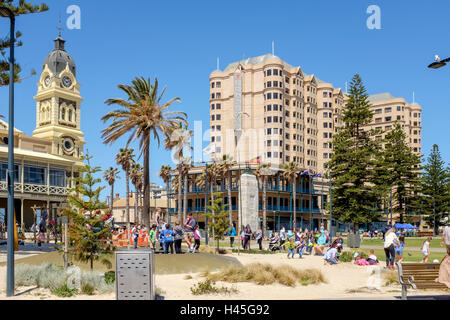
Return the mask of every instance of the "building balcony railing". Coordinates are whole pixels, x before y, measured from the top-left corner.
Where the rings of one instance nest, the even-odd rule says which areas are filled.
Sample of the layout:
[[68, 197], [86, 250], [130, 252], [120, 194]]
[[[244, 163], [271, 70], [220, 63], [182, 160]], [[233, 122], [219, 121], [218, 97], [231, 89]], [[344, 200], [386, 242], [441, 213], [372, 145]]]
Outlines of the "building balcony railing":
[[[269, 213], [273, 211], [280, 212], [292, 212], [292, 210], [287, 206], [279, 206], [281, 207], [271, 205], [267, 205], [265, 210]], [[318, 208], [312, 208], [311, 210], [308, 208], [300, 208], [296, 207], [296, 213], [321, 213], [321, 210]], [[187, 207], [187, 213], [192, 212], [194, 213], [199, 212], [201, 213], [205, 211], [205, 207], [201, 206], [197, 207]], [[170, 208], [169, 213], [174, 214], [178, 213], [177, 208]], [[233, 205], [231, 210], [235, 212], [239, 210], [237, 205]], [[262, 211], [262, 205], [259, 205], [259, 211]], [[225, 210], [228, 211], [228, 208]]]
[[[54, 195], [65, 196], [69, 194], [70, 189], [66, 187], [50, 186], [43, 185], [27, 184], [23, 184], [23, 189], [21, 183], [15, 183], [14, 188], [14, 192], [19, 193], [28, 193], [43, 194]], [[0, 181], [0, 192], [3, 191], [7, 192], [7, 181]]]
[[[266, 186], [266, 191], [269, 192], [292, 192], [293, 189], [292, 186], [281, 187], [277, 186]], [[197, 187], [193, 187], [188, 189], [188, 193], [203, 193], [205, 192], [204, 188]], [[299, 194], [310, 194], [310, 190], [309, 188], [305, 188], [297, 187], [296, 189], [296, 193]], [[226, 186], [218, 186], [213, 188], [213, 192], [227, 192], [228, 190]], [[238, 186], [233, 185], [231, 188], [231, 191], [237, 191], [239, 190]], [[210, 187], [208, 187], [208, 188], [208, 193], [212, 192]], [[312, 190], [312, 194], [316, 194], [313, 188]], [[262, 191], [262, 185], [259, 190]]]

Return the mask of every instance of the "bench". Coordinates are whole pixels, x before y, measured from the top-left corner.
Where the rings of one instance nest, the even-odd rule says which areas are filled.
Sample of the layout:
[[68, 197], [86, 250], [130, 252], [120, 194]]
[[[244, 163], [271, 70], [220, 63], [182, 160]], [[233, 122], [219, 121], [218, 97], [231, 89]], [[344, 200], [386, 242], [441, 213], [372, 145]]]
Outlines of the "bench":
[[434, 233], [433, 231], [418, 231], [418, 236], [421, 237], [429, 237], [427, 236], [433, 237]]
[[399, 278], [399, 282], [402, 287], [402, 300], [407, 300], [407, 288], [408, 286], [414, 289], [444, 289], [448, 287], [446, 285], [435, 281], [439, 276], [440, 263], [396, 263], [398, 271]]

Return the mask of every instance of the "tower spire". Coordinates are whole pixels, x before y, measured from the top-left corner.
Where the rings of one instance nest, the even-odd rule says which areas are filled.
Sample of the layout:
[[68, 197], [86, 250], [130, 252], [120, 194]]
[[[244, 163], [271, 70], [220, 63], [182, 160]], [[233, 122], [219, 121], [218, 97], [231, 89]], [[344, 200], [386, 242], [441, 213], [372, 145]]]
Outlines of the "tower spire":
[[62, 25], [61, 12], [59, 15], [58, 31], [58, 37], [61, 38], [62, 38]]

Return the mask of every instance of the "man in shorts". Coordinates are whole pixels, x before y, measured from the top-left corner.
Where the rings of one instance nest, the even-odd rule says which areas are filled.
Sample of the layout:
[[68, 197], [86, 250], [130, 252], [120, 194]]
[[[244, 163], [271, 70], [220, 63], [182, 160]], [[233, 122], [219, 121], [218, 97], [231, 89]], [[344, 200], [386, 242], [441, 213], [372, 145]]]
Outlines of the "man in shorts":
[[196, 225], [196, 220], [192, 217], [192, 213], [188, 213], [187, 218], [183, 226], [184, 226], [184, 232], [185, 240], [188, 246], [188, 253], [194, 253], [194, 245], [192, 242], [194, 237], [194, 233]]

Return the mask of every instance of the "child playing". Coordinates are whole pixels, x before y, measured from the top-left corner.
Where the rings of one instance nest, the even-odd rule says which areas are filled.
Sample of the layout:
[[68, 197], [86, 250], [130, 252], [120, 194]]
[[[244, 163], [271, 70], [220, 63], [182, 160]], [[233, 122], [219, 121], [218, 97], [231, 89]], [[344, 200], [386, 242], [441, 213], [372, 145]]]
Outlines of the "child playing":
[[396, 262], [401, 263], [402, 263], [403, 259], [403, 250], [405, 243], [405, 238], [402, 234], [399, 238], [399, 243], [395, 243], [395, 256]]
[[421, 262], [422, 263], [426, 263], [428, 262], [428, 258], [430, 253], [430, 243], [432, 239], [431, 237], [428, 237], [424, 242], [422, 245], [421, 250], [424, 257]]
[[370, 253], [368, 257], [367, 261], [369, 264], [370, 265], [377, 265], [379, 262], [375, 254], [373, 249], [369, 251], [371, 252]]
[[174, 252], [173, 242], [174, 240], [174, 235], [172, 230], [169, 223], [168, 225], [167, 223], [166, 228], [163, 232], [164, 248], [164, 254], [168, 254], [169, 249], [169, 247], [172, 255]]
[[199, 225], [197, 225], [194, 232], [194, 252], [198, 252], [200, 245], [200, 236]]
[[298, 255], [299, 253], [299, 258], [302, 258], [304, 250], [305, 250], [304, 238], [303, 235], [301, 235], [296, 242], [296, 247]]
[[294, 258], [295, 251], [296, 245], [294, 241], [294, 240], [293, 236], [289, 241], [282, 244], [283, 247], [287, 247], [288, 249], [288, 256], [287, 254], [288, 260], [289, 258], [292, 253], [292, 258]]

